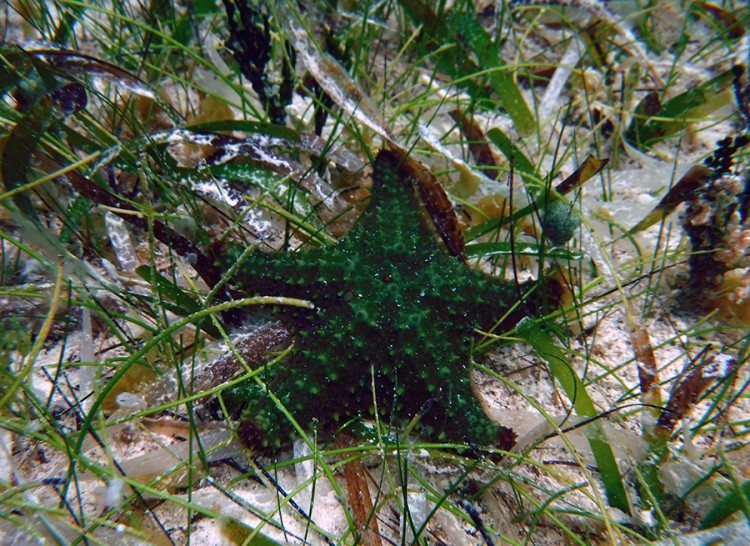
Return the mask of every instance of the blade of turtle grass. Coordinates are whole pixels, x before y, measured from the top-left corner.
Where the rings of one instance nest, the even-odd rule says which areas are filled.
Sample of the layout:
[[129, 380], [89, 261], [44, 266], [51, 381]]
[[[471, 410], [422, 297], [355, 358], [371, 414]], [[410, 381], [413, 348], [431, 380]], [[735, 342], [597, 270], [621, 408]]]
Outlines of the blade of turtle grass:
[[197, 133], [210, 132], [220, 132], [224, 131], [231, 132], [236, 131], [245, 132], [253, 134], [263, 134], [269, 136], [287, 140], [293, 142], [300, 142], [300, 137], [298, 132], [293, 129], [283, 126], [266, 123], [242, 120], [222, 120], [189, 125], [184, 128], [185, 130]]
[[511, 73], [511, 69], [498, 54], [498, 47], [476, 18], [473, 9], [469, 11], [453, 8], [453, 13], [436, 14], [426, 3], [419, 0], [400, 0], [401, 6], [416, 25], [424, 25], [422, 45], [427, 51], [441, 44], [452, 44], [465, 45], [476, 57], [478, 65], [466, 56], [464, 47], [450, 47], [440, 51], [436, 58], [438, 70], [443, 71], [463, 87], [476, 99], [486, 99], [486, 92], [479, 76], [486, 76], [501, 105], [512, 119], [517, 130], [523, 135], [530, 135], [537, 126], [536, 121]]
[[517, 255], [538, 257], [543, 252], [548, 257], [560, 260], [573, 261], [581, 260], [583, 255], [565, 248], [543, 248], [539, 245], [534, 243], [518, 243], [514, 246], [506, 241], [501, 241], [497, 242], [477, 243], [466, 246], [465, 252], [466, 258], [474, 258], [492, 256], [509, 256], [514, 253]]
[[739, 510], [743, 511], [750, 526], [750, 479], [741, 484], [736, 483], [735, 488], [727, 494], [715, 504], [701, 522], [698, 529], [702, 530], [717, 526], [734, 514]]
[[[220, 519], [220, 526], [222, 530], [222, 534], [235, 544], [248, 544], [254, 546], [280, 546], [280, 543], [275, 541], [263, 534], [258, 532], [253, 528], [240, 520], [232, 517]], [[222, 489], [223, 494], [228, 495], [231, 493], [228, 489]], [[291, 534], [289, 536], [302, 540], [301, 538]], [[239, 497], [234, 497], [235, 502], [239, 502], [235, 498], [241, 500]], [[285, 535], [289, 531], [284, 529]]]
[[492, 128], [487, 132], [487, 136], [490, 140], [503, 154], [508, 160], [513, 162], [514, 168], [521, 176], [525, 181], [533, 183], [538, 182], [535, 167], [522, 151], [518, 148], [504, 132], [497, 128]]
[[[540, 324], [527, 317], [518, 324], [517, 332], [537, 353], [549, 366], [551, 376], [557, 380], [572, 403], [578, 415], [585, 418], [596, 419], [599, 414], [582, 381], [576, 374], [566, 356]], [[588, 440], [600, 473], [609, 504], [629, 514], [630, 508], [627, 496], [616, 460], [611, 447], [606, 441], [603, 429], [598, 421], [593, 421], [589, 426], [594, 428], [588, 436]]]
[[465, 12], [459, 12], [451, 18], [450, 24], [456, 35], [461, 38], [475, 54], [483, 70], [489, 71], [487, 75], [493, 89], [499, 98], [502, 106], [511, 117], [517, 130], [523, 135], [530, 135], [537, 126], [536, 121], [512, 75], [511, 70], [505, 62], [498, 54], [497, 44], [490, 37], [478, 21], [473, 13]]
[[447, 75], [470, 94], [476, 100], [487, 101], [489, 93], [482, 81], [478, 83], [474, 77], [481, 69], [465, 54], [464, 48], [452, 46], [457, 43], [457, 38], [452, 31], [445, 12], [439, 14], [435, 13], [427, 3], [421, 0], [399, 0], [400, 5], [406, 14], [416, 26], [421, 26], [418, 42], [423, 53], [434, 54], [437, 71]]
[[[627, 140], [642, 148], [647, 148], [659, 141], [669, 137], [676, 133], [692, 120], [701, 119], [729, 103], [733, 101], [733, 82], [735, 75], [735, 71], [730, 69], [707, 81], [669, 100], [661, 106], [653, 116], [635, 116], [625, 136]], [[635, 111], [646, 110], [645, 106], [639, 105]], [[648, 97], [644, 100], [653, 101], [653, 97]]]

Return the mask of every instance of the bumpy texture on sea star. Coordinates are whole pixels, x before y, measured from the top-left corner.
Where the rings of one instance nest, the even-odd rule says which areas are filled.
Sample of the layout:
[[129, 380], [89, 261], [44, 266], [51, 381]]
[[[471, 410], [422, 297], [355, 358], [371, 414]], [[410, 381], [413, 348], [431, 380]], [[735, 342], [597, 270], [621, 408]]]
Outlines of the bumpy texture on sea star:
[[[421, 210], [401, 154], [383, 150], [374, 162], [373, 189], [368, 209], [346, 236], [329, 246], [296, 252], [252, 253], [239, 270], [235, 280], [250, 292], [308, 299], [315, 303], [315, 312], [292, 310], [292, 325], [298, 335], [289, 362], [278, 363], [261, 377], [303, 428], [315, 421], [324, 426], [337, 425], [373, 410], [373, 386], [381, 415], [407, 419], [421, 413], [422, 431], [434, 437], [485, 445], [494, 444], [501, 428], [486, 416], [470, 387], [471, 348], [476, 329], [490, 330], [517, 300], [518, 288], [472, 269], [447, 251], [436, 239]], [[288, 442], [293, 428], [269, 396], [254, 384], [244, 389], [251, 402], [246, 414], [246, 441], [268, 448]]]

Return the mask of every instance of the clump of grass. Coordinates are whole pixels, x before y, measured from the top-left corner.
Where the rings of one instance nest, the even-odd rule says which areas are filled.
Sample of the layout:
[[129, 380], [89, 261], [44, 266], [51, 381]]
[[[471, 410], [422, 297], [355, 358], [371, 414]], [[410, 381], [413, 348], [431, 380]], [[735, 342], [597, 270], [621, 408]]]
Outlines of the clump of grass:
[[[668, 216], [725, 173], [746, 181], [746, 136], [747, 114], [747, 82], [722, 57], [735, 58], [750, 12], [695, 1], [679, 26], [672, 3], [626, 14], [599, 2], [492, 6], [480, 12], [468, 1], [447, 8], [420, 1], [325, 3], [155, 0], [146, 4], [40, 1], [7, 3], [0, 59], [0, 136], [2, 188], [0, 195], [0, 365], [1, 533], [10, 540], [24, 530], [40, 540], [109, 542], [123, 534], [140, 541], [204, 542], [200, 522], [211, 520], [230, 542], [455, 543], [476, 540], [516, 543], [554, 535], [576, 543], [677, 538], [696, 527], [713, 528], [748, 510], [748, 487], [739, 470], [747, 450], [747, 327], [669, 299], [698, 257], [717, 253], [717, 244], [690, 248]], [[310, 306], [308, 301], [238, 293], [218, 262], [235, 243], [276, 252], [332, 243], [355, 223], [367, 197], [368, 165], [384, 145], [407, 152], [435, 173], [467, 224], [461, 235], [469, 262], [505, 279], [551, 278], [562, 306], [545, 316], [532, 315], [511, 332], [485, 331], [478, 339], [474, 362], [537, 428], [510, 427], [508, 442], [480, 456], [467, 445], [430, 443], [412, 422], [405, 431], [383, 420], [359, 419], [333, 441], [292, 421], [301, 440], [274, 459], [240, 448], [242, 427], [232, 391], [260, 378], [259, 367], [285, 366], [292, 333], [262, 306]], [[644, 165], [639, 181], [658, 169], [701, 163], [695, 149], [715, 150], [705, 131], [736, 137], [668, 192], [669, 179], [657, 180], [652, 195], [667, 194], [651, 214], [612, 217], [625, 190], [617, 181], [631, 163]], [[597, 338], [615, 319], [631, 329], [623, 350]], [[533, 372], [491, 364], [498, 354], [523, 350]], [[748, 214], [746, 186], [724, 216]], [[139, 458], [127, 453], [130, 444], [151, 453]], [[340, 526], [322, 516], [338, 510]], [[509, 410], [496, 395], [487, 405]]]

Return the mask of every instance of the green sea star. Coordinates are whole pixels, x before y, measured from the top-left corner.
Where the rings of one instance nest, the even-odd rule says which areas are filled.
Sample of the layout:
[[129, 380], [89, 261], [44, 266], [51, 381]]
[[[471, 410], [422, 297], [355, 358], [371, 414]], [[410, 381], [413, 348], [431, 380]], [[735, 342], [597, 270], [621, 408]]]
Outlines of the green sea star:
[[[469, 372], [474, 329], [492, 329], [519, 297], [517, 287], [472, 269], [438, 243], [424, 216], [399, 152], [381, 151], [374, 164], [374, 185], [368, 208], [348, 234], [332, 245], [295, 252], [252, 252], [239, 269], [235, 280], [250, 292], [308, 299], [316, 305], [315, 312], [292, 311], [292, 322], [298, 338], [289, 362], [274, 366], [261, 377], [303, 428], [315, 420], [323, 425], [337, 424], [372, 410], [373, 404], [373, 378], [378, 406], [387, 413], [408, 419], [420, 412], [425, 430], [438, 438], [488, 445], [494, 444], [501, 428], [487, 417], [471, 390]], [[270, 448], [288, 440], [292, 430], [288, 420], [263, 390], [254, 384], [243, 391], [252, 403], [245, 414], [245, 441]]]

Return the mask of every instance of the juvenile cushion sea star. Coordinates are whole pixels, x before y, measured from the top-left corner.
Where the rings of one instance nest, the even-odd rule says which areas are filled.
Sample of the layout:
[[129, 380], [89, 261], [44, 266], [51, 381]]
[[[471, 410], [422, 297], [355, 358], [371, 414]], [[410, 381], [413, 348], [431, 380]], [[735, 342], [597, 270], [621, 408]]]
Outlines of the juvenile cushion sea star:
[[[517, 287], [472, 269], [440, 245], [426, 221], [412, 187], [414, 182], [399, 152], [381, 151], [374, 164], [374, 186], [367, 211], [345, 237], [328, 246], [295, 252], [251, 253], [237, 273], [237, 282], [250, 292], [302, 298], [315, 302], [315, 312], [291, 311], [297, 339], [290, 361], [273, 367], [261, 377], [303, 428], [315, 420], [324, 425], [341, 423], [373, 408], [373, 379], [378, 406], [393, 416], [410, 418], [420, 412], [425, 431], [440, 438], [486, 445], [494, 443], [501, 428], [487, 417], [471, 391], [469, 369], [474, 330], [492, 328], [518, 299]], [[246, 413], [245, 441], [265, 447], [276, 446], [289, 439], [291, 425], [275, 404], [259, 387], [251, 386], [245, 390], [252, 403]]]

